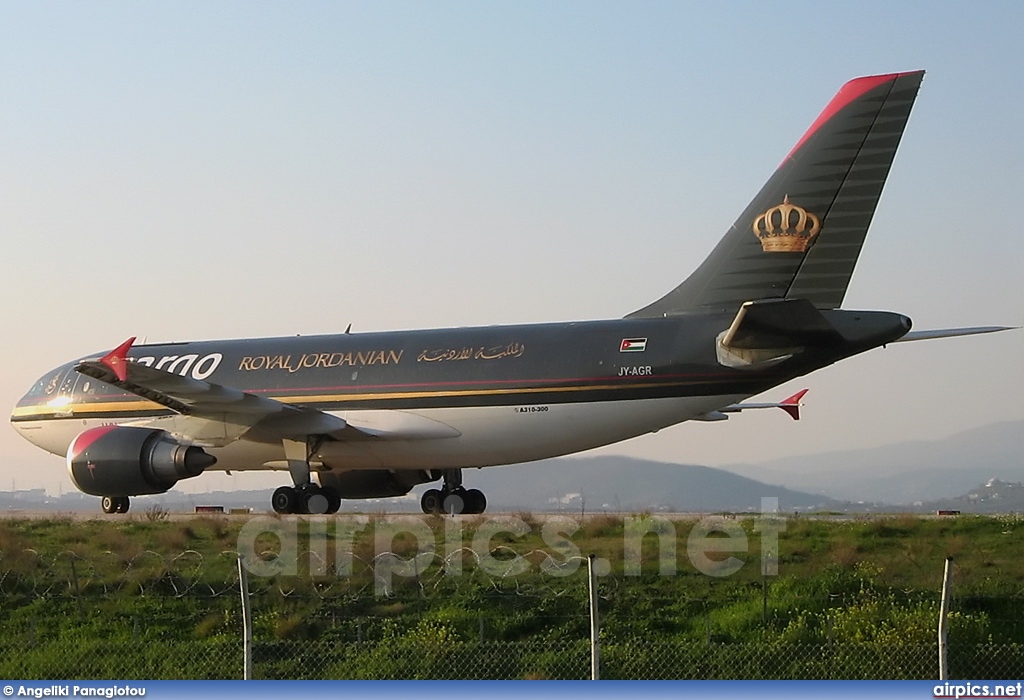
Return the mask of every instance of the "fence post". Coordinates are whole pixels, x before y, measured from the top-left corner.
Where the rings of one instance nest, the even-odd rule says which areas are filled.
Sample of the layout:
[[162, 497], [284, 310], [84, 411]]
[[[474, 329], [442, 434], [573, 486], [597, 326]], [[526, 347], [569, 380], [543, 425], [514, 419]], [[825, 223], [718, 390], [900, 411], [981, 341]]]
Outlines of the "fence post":
[[938, 631], [939, 679], [944, 681], [949, 679], [947, 638], [948, 632], [948, 618], [952, 586], [953, 558], [948, 556], [945, 560]]
[[589, 600], [590, 616], [591, 658], [591, 680], [599, 680], [600, 676], [599, 620], [598, 614], [597, 582], [594, 567], [595, 556], [591, 553], [588, 557]]
[[244, 564], [244, 556], [238, 555], [238, 568], [242, 609], [243, 633], [243, 680], [252, 680], [252, 625], [251, 606], [246, 572]]
[[767, 620], [768, 594], [767, 576], [762, 573], [762, 625], [766, 624]]
[[74, 556], [70, 560], [72, 579], [73, 589], [79, 614], [80, 617], [84, 618], [84, 612], [81, 597]]

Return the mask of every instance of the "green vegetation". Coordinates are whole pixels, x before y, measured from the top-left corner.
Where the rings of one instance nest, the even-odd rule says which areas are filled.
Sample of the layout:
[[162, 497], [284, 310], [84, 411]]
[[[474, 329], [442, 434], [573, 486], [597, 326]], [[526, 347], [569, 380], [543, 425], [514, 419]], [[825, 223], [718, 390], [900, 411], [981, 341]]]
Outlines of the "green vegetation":
[[[773, 547], [771, 529], [754, 517], [716, 518], [707, 537], [729, 551], [707, 552], [702, 573], [687, 553], [694, 521], [644, 516], [590, 516], [582, 520], [518, 514], [513, 518], [372, 517], [331, 519], [210, 517], [181, 520], [144, 514], [116, 520], [2, 520], [0, 524], [0, 673], [6, 677], [238, 677], [242, 652], [236, 552], [250, 555], [250, 569], [271, 575], [251, 575], [257, 677], [585, 677], [589, 670], [586, 554], [607, 560], [610, 571], [599, 583], [604, 677], [874, 677], [883, 669], [893, 677], [933, 677], [939, 594], [944, 558], [955, 557], [955, 600], [950, 629], [951, 665], [958, 676], [1008, 676], [1024, 665], [1024, 521], [1009, 517], [924, 518], [904, 516], [857, 520], [789, 518]], [[777, 553], [778, 575], [762, 577], [762, 536], [766, 552]]]

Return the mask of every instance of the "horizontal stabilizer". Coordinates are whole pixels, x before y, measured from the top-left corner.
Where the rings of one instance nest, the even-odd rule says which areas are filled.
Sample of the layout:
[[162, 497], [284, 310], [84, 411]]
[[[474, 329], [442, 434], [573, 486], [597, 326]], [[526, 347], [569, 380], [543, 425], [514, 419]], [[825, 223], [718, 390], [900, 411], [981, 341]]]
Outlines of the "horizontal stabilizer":
[[801, 400], [809, 390], [805, 388], [780, 402], [741, 403], [728, 406], [716, 411], [698, 416], [695, 420], [710, 421], [717, 421], [726, 420], [729, 413], [736, 413], [746, 410], [772, 408], [778, 408], [783, 410], [794, 420], [800, 420], [800, 414]]
[[1010, 330], [1020, 330], [1016, 327], [994, 326], [987, 326], [983, 327], [974, 327], [913, 331], [909, 332], [893, 342], [904, 342], [973, 335], [992, 333]]

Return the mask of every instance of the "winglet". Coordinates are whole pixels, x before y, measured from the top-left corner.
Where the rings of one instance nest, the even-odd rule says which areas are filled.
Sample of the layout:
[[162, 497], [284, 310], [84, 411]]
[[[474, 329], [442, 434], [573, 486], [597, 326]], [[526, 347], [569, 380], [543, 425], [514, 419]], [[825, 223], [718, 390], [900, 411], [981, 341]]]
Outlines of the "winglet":
[[808, 391], [808, 389], [804, 389], [780, 402], [779, 407], [791, 416], [795, 420], [800, 420], [800, 401]]
[[127, 361], [126, 356], [128, 351], [132, 346], [137, 337], [131, 337], [119, 346], [100, 359], [100, 362], [108, 367], [115, 375], [119, 381], [125, 381], [127, 376]]

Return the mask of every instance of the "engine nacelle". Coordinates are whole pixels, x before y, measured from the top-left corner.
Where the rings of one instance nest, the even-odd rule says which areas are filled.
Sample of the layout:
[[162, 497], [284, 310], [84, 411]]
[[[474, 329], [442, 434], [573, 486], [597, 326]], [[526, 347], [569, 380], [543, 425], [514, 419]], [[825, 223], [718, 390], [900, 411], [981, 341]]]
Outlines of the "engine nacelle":
[[175, 485], [178, 480], [197, 476], [217, 461], [200, 447], [182, 445], [167, 433], [158, 429], [116, 426], [105, 426], [84, 431], [73, 440], [67, 452], [67, 465], [72, 480], [77, 488], [87, 494], [101, 496], [131, 496], [163, 493]]

